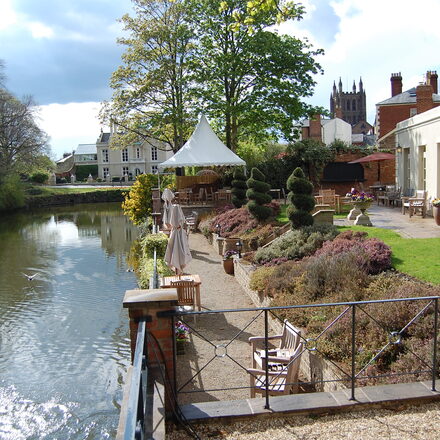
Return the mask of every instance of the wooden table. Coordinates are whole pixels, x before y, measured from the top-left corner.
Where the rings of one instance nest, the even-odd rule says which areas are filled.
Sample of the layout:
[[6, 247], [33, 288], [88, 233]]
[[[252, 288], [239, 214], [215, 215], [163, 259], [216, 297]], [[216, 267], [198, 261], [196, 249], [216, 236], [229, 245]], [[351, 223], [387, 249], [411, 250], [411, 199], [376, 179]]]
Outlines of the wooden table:
[[193, 281], [195, 285], [196, 295], [196, 304], [200, 312], [201, 308], [200, 287], [201, 283], [200, 276], [197, 274], [189, 274], [187, 275], [177, 275], [162, 277], [160, 280], [160, 288], [168, 288], [172, 287], [172, 282], [181, 281]]

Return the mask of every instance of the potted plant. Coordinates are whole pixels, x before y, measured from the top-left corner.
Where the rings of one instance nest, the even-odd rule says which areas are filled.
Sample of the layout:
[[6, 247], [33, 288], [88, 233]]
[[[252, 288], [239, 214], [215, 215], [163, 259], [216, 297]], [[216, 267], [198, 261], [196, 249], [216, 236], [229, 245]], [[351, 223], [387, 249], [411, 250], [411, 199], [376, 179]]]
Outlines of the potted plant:
[[433, 216], [436, 223], [436, 224], [440, 226], [440, 198], [434, 198], [436, 199], [432, 200], [433, 212]]
[[184, 354], [185, 350], [185, 344], [186, 342], [189, 338], [189, 329], [185, 324], [180, 321], [176, 321], [175, 326], [176, 349], [176, 355]]
[[368, 209], [374, 199], [374, 195], [364, 192], [360, 192], [354, 188], [350, 192], [346, 194], [346, 198], [349, 198], [353, 208], [350, 212], [348, 216], [348, 220], [355, 220], [355, 224], [367, 226], [372, 226], [368, 216], [365, 213], [366, 209]]
[[229, 250], [224, 253], [223, 258], [223, 265], [224, 269], [227, 274], [234, 274], [234, 264], [233, 259], [234, 255], [238, 255], [238, 251], [236, 250]]

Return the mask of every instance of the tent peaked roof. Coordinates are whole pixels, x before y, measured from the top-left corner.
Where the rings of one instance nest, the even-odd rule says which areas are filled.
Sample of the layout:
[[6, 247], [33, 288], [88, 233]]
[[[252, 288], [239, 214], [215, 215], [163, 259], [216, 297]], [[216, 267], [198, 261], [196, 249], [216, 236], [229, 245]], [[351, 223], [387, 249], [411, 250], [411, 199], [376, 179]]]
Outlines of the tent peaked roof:
[[212, 129], [205, 116], [201, 115], [198, 123], [191, 137], [177, 153], [166, 161], [159, 164], [159, 168], [173, 168], [185, 166], [211, 166], [220, 165], [243, 166], [247, 164], [238, 156], [222, 143]]

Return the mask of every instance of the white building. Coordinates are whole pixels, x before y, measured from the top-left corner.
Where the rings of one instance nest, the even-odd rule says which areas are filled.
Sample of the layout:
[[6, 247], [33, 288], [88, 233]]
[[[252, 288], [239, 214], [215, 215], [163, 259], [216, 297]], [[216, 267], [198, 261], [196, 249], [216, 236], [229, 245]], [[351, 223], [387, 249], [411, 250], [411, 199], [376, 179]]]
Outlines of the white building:
[[75, 165], [96, 165], [97, 161], [97, 153], [96, 144], [79, 144], [77, 148], [73, 153], [74, 161]]
[[165, 145], [157, 141], [138, 143], [122, 149], [112, 149], [109, 144], [111, 133], [101, 133], [96, 143], [97, 160], [98, 168], [98, 177], [108, 180], [115, 177], [121, 178], [127, 176], [130, 180], [135, 179], [139, 174], [156, 173], [158, 164], [165, 161], [173, 155], [173, 151], [165, 151]]
[[440, 196], [440, 107], [437, 107], [412, 117], [397, 124], [395, 133], [397, 150], [396, 161], [396, 176], [397, 184], [404, 189], [427, 190], [428, 201]]
[[329, 145], [336, 140], [342, 141], [349, 145], [353, 142], [352, 137], [352, 126], [343, 120], [338, 118], [330, 119], [324, 119], [319, 115], [314, 119], [304, 119], [298, 126], [300, 129], [300, 140], [312, 138], [322, 141], [325, 145]]

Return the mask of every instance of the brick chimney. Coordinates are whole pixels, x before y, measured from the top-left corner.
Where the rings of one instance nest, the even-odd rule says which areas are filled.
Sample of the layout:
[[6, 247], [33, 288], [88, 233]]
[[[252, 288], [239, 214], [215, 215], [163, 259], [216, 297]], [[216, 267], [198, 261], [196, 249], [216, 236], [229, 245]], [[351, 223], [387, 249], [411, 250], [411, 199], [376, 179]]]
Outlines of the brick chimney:
[[420, 84], [416, 89], [416, 97], [417, 115], [431, 109], [434, 107], [433, 102], [432, 96], [433, 92], [432, 86], [428, 84]]
[[318, 114], [310, 118], [310, 130], [309, 132], [310, 138], [316, 139], [322, 141], [321, 122], [321, 116], [322, 115]]
[[402, 77], [400, 72], [398, 73], [392, 73], [390, 78], [391, 84], [391, 91], [392, 97], [402, 93]]
[[437, 94], [438, 92], [438, 76], [436, 71], [428, 71], [426, 75], [426, 83], [427, 85], [431, 85], [434, 94]]
[[343, 117], [342, 110], [340, 106], [337, 106], [335, 109], [335, 118], [343, 119]]

